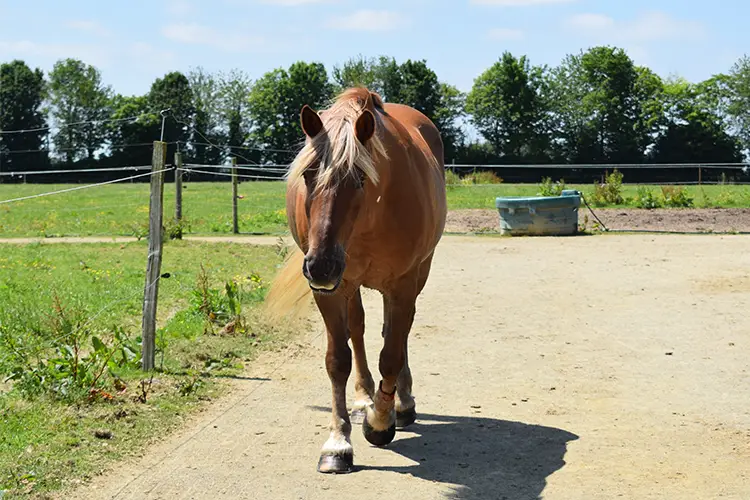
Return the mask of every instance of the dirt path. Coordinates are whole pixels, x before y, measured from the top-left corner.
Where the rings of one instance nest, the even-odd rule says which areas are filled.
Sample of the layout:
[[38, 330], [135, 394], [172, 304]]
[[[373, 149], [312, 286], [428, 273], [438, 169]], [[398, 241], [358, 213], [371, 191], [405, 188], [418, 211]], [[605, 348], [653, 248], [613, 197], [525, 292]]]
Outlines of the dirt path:
[[[127, 463], [66, 498], [89, 499], [282, 499], [353, 498], [466, 499], [750, 498], [750, 371], [747, 354], [750, 350], [750, 239], [740, 236], [607, 236], [603, 237], [498, 239], [446, 236], [438, 250], [433, 275], [419, 303], [410, 347], [419, 421], [384, 450], [369, 446], [356, 427], [353, 436], [357, 473], [332, 478], [314, 471], [329, 420], [330, 388], [323, 366], [324, 347], [319, 322], [297, 344], [254, 365], [231, 396], [221, 401], [180, 434], [150, 450], [144, 458]], [[382, 307], [377, 294], [365, 295], [369, 362], [375, 373]]]
[[[619, 208], [595, 208], [594, 213], [608, 229], [622, 231], [668, 231], [698, 233], [750, 232], [750, 209], [656, 209], [652, 210]], [[449, 232], [464, 233], [470, 232], [474, 233], [499, 232], [499, 215], [497, 211], [480, 209], [451, 210], [448, 217], [446, 230]], [[591, 229], [596, 220], [586, 207], [581, 207], [579, 214], [579, 223]]]

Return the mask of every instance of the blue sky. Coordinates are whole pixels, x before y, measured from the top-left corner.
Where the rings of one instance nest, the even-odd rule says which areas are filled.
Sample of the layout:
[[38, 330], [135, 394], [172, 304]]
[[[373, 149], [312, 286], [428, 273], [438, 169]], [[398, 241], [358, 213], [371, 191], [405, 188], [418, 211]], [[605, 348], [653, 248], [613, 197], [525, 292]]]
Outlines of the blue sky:
[[77, 57], [100, 68], [106, 82], [123, 94], [145, 94], [153, 80], [171, 70], [187, 70], [201, 65], [208, 70], [242, 69], [255, 78], [276, 67], [286, 67], [296, 60], [321, 61], [329, 68], [359, 54], [367, 56], [392, 55], [399, 61], [425, 58], [441, 79], [468, 92], [475, 77], [497, 60], [504, 50], [528, 55], [534, 64], [556, 65], [566, 55], [600, 43], [624, 47], [638, 64], [647, 65], [662, 76], [676, 74], [697, 81], [727, 70], [743, 53], [750, 53], [750, 42], [745, 34], [750, 5], [746, 0], [650, 0], [384, 0], [369, 2], [350, 0], [147, 0], [114, 1], [98, 0], [0, 0], [0, 62], [20, 58], [47, 72], [58, 58]]

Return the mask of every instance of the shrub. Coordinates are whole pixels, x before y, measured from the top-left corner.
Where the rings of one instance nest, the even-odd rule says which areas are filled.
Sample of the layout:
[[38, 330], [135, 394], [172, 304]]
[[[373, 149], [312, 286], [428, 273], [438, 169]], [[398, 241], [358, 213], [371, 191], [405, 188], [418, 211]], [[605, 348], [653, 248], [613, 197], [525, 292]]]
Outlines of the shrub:
[[616, 169], [611, 174], [606, 174], [604, 183], [600, 184], [595, 184], [594, 189], [594, 193], [591, 201], [596, 205], [600, 206], [607, 205], [618, 205], [624, 203], [624, 199], [622, 195], [622, 188], [623, 174]]
[[503, 182], [503, 179], [501, 178], [493, 172], [489, 171], [481, 171], [479, 172], [473, 172], [465, 176], [461, 181], [461, 183], [469, 185], [482, 184], [499, 184]]
[[637, 190], [637, 194], [635, 200], [635, 207], [643, 209], [653, 209], [662, 207], [662, 201], [649, 189], [645, 187], [639, 187]]
[[562, 191], [566, 189], [566, 185], [564, 179], [560, 179], [555, 184], [550, 177], [545, 177], [539, 186], [540, 192], [539, 190], [538, 196], [550, 197], [553, 196], [561, 196]]
[[451, 170], [447, 170], [446, 173], [446, 184], [449, 186], [453, 185], [457, 185], [461, 183], [461, 179], [459, 175], [453, 171]]
[[672, 207], [693, 207], [693, 198], [688, 195], [687, 191], [684, 187], [676, 186], [663, 186], [662, 190], [665, 206]]

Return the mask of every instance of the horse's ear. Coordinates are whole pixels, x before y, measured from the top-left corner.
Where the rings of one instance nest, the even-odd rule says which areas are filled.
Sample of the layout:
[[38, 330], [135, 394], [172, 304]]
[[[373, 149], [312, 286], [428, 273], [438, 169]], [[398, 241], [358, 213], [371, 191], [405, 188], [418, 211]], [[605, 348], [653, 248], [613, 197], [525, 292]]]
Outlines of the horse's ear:
[[307, 105], [304, 105], [301, 111], [300, 116], [301, 126], [303, 131], [308, 137], [313, 138], [317, 136], [323, 128], [323, 124], [319, 115], [311, 108]]
[[372, 112], [367, 109], [365, 109], [356, 122], [355, 127], [356, 135], [359, 141], [364, 144], [372, 137], [375, 131], [375, 118]]

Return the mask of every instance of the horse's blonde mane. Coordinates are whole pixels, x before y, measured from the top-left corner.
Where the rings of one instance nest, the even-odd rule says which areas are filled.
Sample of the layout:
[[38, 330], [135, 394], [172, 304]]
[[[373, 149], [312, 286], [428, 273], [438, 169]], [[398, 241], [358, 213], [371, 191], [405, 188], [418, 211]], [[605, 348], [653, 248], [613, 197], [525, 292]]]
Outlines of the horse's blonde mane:
[[321, 116], [324, 128], [315, 138], [307, 141], [290, 166], [287, 178], [290, 182], [298, 182], [305, 171], [319, 161], [316, 190], [333, 187], [347, 176], [353, 174], [356, 168], [360, 169], [368, 179], [377, 185], [379, 177], [375, 162], [376, 156], [388, 158], [382, 138], [382, 124], [375, 111], [375, 132], [365, 147], [356, 136], [355, 125], [358, 118], [370, 103], [374, 104], [373, 108], [378, 107], [382, 108], [382, 101], [379, 96], [363, 88], [352, 88], [342, 92]]

